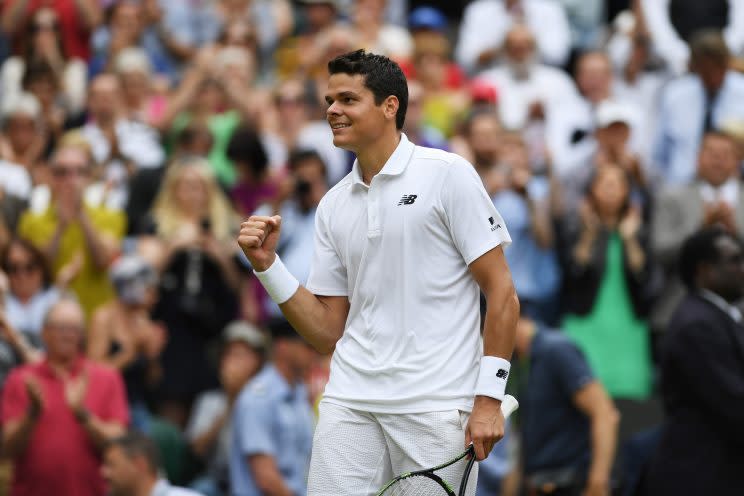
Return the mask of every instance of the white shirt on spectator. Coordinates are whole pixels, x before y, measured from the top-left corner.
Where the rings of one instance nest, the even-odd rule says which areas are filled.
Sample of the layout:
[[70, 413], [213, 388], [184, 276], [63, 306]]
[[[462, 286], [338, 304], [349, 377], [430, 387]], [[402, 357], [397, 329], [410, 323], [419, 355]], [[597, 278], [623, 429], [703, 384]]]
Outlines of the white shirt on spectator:
[[472, 165], [457, 155], [438, 150], [416, 146], [403, 135], [399, 144], [382, 169], [368, 184], [363, 183], [357, 162], [349, 174], [323, 197], [316, 214], [316, 232], [313, 264], [306, 288], [316, 295], [347, 296], [351, 304], [343, 335], [337, 343], [332, 359], [330, 379], [324, 393], [324, 400], [358, 410], [385, 413], [415, 413], [456, 409], [471, 411], [479, 360], [483, 352], [480, 338], [479, 289], [467, 266], [491, 249], [511, 242], [505, 223], [491, 201]]
[[578, 93], [572, 79], [562, 70], [542, 64], [535, 64], [531, 69], [527, 78], [520, 78], [516, 76], [509, 66], [505, 65], [484, 71], [477, 77], [496, 87], [498, 96], [498, 107], [502, 123], [509, 129], [521, 129], [527, 124], [529, 107], [533, 102], [541, 102], [546, 114], [551, 113], [558, 104], [567, 98], [577, 97]]
[[6, 294], [4, 304], [7, 319], [11, 326], [17, 330], [31, 335], [40, 336], [44, 319], [48, 311], [60, 298], [60, 292], [53, 286], [46, 289], [42, 289], [30, 298], [27, 302], [23, 303], [10, 292]]
[[[455, 53], [456, 60], [469, 72], [477, 71], [477, 61], [480, 54], [488, 50], [501, 47], [510, 28], [518, 21], [512, 13], [508, 11], [503, 0], [476, 0], [466, 7], [460, 29], [460, 34]], [[524, 12], [524, 21], [536, 37], [537, 51], [542, 61], [549, 64], [560, 66], [567, 61], [571, 46], [571, 33], [567, 18], [561, 4], [550, 0], [522, 0]]]
[[[707, 96], [701, 81], [696, 75], [690, 74], [670, 82], [661, 92], [656, 131], [653, 149], [653, 164], [657, 172], [668, 184], [687, 184], [695, 178], [699, 146], [703, 133]], [[728, 71], [722, 85], [712, 105], [712, 124], [715, 129], [728, 122], [744, 121], [744, 75], [733, 71]]]
[[701, 196], [704, 202], [708, 203], [712, 203], [721, 201], [727, 204], [734, 212], [738, 208], [740, 191], [740, 182], [738, 178], [734, 177], [717, 187], [715, 187], [708, 183], [704, 182], [701, 183], [700, 188]]
[[7, 193], [25, 200], [29, 199], [32, 187], [32, 183], [31, 178], [27, 170], [24, 166], [3, 160], [0, 160], [0, 187]]
[[[653, 49], [655, 53], [665, 60], [670, 70], [679, 75], [684, 74], [687, 70], [690, 51], [686, 42], [680, 38], [673, 25], [670, 18], [670, 6], [671, 0], [640, 0], [647, 28], [653, 42]], [[722, 34], [729, 48], [735, 55], [739, 55], [744, 49], [744, 3], [740, 0], [729, 0], [729, 23], [723, 30]]]

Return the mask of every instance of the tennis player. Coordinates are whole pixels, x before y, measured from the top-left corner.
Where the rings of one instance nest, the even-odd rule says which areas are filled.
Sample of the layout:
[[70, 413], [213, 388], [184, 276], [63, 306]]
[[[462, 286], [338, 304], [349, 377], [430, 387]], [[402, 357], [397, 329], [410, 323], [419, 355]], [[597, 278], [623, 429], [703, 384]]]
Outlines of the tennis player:
[[[314, 438], [308, 486], [310, 496], [374, 494], [388, 479], [401, 472], [430, 467], [458, 454], [472, 441], [478, 461], [484, 459], [504, 433], [500, 406], [509, 372], [519, 305], [502, 249], [511, 241], [504, 221], [494, 207], [472, 165], [458, 155], [413, 145], [401, 131], [407, 108], [407, 81], [399, 66], [390, 59], [361, 50], [340, 56], [328, 63], [327, 117], [336, 146], [353, 151], [357, 157], [351, 172], [325, 195], [317, 210], [313, 264], [306, 287], [301, 287], [274, 252], [281, 232], [281, 217], [252, 217], [242, 223], [238, 241], [262, 283], [294, 328], [321, 353], [334, 352]], [[486, 295], [487, 307], [482, 342], [479, 330], [479, 291]], [[459, 485], [463, 467], [455, 465], [443, 478]], [[471, 481], [469, 494], [474, 494], [476, 484]]]

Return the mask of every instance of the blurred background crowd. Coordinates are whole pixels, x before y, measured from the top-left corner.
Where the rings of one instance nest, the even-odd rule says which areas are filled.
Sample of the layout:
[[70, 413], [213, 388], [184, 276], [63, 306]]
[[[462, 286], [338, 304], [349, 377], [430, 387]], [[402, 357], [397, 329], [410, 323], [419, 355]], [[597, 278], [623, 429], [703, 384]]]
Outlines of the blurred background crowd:
[[[42, 494], [103, 494], [106, 483], [114, 487], [113, 469], [99, 475], [101, 442], [130, 426], [156, 442], [169, 481], [212, 495], [226, 495], [246, 459], [232, 457], [241, 440], [284, 423], [304, 423], [299, 406], [278, 421], [240, 392], [251, 378], [270, 367], [308, 395], [304, 406], [311, 412], [327, 378], [329, 361], [293, 338], [234, 242], [241, 220], [255, 212], [283, 216], [280, 257], [302, 283], [311, 263], [315, 209], [325, 192], [350, 171], [354, 155], [334, 147], [325, 116], [326, 61], [360, 47], [398, 60], [409, 80], [409, 106], [404, 131], [413, 143], [457, 152], [473, 163], [515, 241], [506, 253], [523, 309], [531, 318], [565, 333], [578, 347], [621, 413], [617, 467], [619, 488], [629, 468], [624, 447], [662, 421], [657, 374], [660, 339], [684, 291], [675, 267], [683, 240], [702, 227], [715, 226], [741, 237], [744, 232], [744, 192], [741, 181], [744, 141], [744, 5], [733, 0], [501, 0], [3, 0], [0, 39], [0, 354], [5, 490], [27, 495], [30, 487], [58, 488]], [[520, 471], [518, 426], [489, 470], [498, 481]], [[251, 472], [259, 488], [272, 486], [259, 473], [286, 473], [287, 467], [265, 467], [259, 458]], [[269, 374], [252, 391], [259, 401], [283, 381]], [[306, 462], [304, 450], [294, 450], [298, 465]], [[290, 438], [304, 447], [304, 431]]]

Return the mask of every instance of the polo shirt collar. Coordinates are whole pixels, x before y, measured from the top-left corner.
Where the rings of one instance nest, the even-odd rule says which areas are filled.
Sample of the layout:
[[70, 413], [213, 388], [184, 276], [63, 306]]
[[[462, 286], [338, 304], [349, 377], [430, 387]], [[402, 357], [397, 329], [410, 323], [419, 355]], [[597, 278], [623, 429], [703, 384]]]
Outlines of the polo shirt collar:
[[[405, 133], [401, 133], [400, 142], [383, 167], [377, 175], [388, 175], [390, 176], [399, 175], [404, 172], [413, 154], [415, 147], [413, 143], [409, 141]], [[355, 159], [352, 169], [352, 184], [367, 187], [362, 178], [362, 173], [358, 163], [358, 159]]]
[[[85, 362], [85, 358], [80, 354], [74, 361], [70, 370], [70, 376], [73, 377], [77, 376], [82, 370], [84, 366]], [[39, 366], [41, 372], [51, 377], [57, 377], [57, 375], [54, 368], [50, 365], [48, 357], [45, 357]]]

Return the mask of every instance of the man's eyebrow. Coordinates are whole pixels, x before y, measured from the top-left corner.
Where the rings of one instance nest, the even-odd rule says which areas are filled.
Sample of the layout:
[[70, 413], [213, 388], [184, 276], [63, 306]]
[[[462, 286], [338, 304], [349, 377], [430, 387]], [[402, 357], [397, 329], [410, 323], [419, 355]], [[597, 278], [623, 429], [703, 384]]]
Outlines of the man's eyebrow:
[[[355, 98], [359, 98], [359, 95], [352, 91], [342, 91], [342, 92], [337, 93], [336, 98], [343, 98], [348, 97]], [[335, 99], [330, 95], [326, 95], [324, 100], [328, 103], [330, 103]]]

